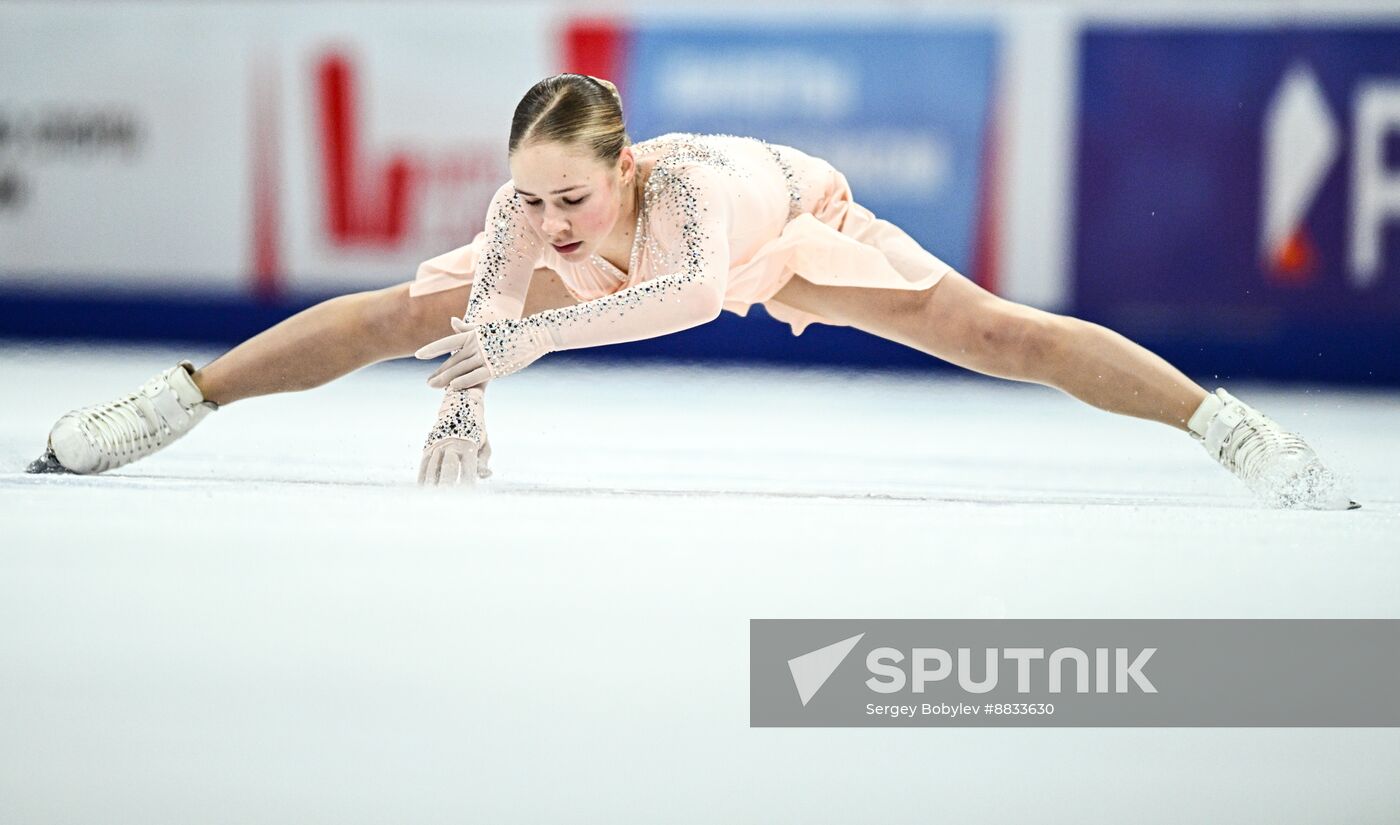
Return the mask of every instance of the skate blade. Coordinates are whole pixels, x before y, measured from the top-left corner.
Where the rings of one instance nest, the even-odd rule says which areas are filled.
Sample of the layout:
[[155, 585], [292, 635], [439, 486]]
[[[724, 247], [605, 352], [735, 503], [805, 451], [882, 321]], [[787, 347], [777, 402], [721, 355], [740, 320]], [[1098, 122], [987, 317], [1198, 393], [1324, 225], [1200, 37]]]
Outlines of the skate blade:
[[63, 466], [56, 457], [52, 449], [47, 449], [43, 455], [29, 464], [25, 472], [29, 474], [73, 474], [72, 471]]

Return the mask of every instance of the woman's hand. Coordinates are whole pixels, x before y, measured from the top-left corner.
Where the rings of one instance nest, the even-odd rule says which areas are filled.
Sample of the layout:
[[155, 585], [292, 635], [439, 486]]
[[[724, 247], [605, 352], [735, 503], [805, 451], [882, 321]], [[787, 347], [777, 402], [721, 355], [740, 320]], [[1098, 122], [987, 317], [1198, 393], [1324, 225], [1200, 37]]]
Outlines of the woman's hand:
[[482, 385], [495, 376], [487, 362], [481, 345], [480, 328], [475, 325], [469, 325], [462, 319], [453, 317], [451, 321], [455, 333], [426, 345], [415, 353], [415, 357], [422, 360], [429, 360], [451, 352], [450, 356], [427, 380], [429, 387], [462, 390]]
[[485, 428], [484, 409], [484, 392], [480, 387], [467, 390], [447, 390], [439, 409], [438, 419], [426, 442], [421, 459], [418, 481], [423, 486], [472, 486], [477, 478], [486, 478], [491, 474], [488, 465], [491, 451]]
[[428, 380], [429, 386], [465, 389], [482, 385], [491, 379], [513, 374], [556, 348], [553, 339], [547, 330], [526, 320], [505, 319], [476, 325], [454, 317], [452, 323], [455, 333], [426, 345], [415, 353], [416, 358], [427, 360], [449, 353], [453, 353]]

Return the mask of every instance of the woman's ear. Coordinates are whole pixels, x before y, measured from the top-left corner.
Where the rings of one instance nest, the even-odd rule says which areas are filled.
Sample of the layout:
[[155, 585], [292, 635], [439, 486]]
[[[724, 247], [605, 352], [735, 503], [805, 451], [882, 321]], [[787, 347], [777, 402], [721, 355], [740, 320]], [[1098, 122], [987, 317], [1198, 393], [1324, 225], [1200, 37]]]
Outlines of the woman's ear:
[[619, 180], [624, 185], [628, 185], [632, 183], [636, 172], [636, 164], [634, 155], [630, 146], [623, 147], [619, 155], [618, 164]]

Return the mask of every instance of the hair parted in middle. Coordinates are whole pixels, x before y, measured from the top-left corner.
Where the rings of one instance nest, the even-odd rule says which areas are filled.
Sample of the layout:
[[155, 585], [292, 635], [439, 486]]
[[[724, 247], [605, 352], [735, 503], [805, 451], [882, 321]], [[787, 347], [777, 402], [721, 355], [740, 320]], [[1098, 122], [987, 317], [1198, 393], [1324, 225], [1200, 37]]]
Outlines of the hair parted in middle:
[[615, 85], [606, 80], [586, 75], [563, 73], [541, 80], [528, 90], [517, 106], [512, 121], [509, 143], [511, 155], [523, 145], [538, 142], [576, 143], [585, 146], [600, 160], [606, 163], [615, 163], [623, 148], [631, 144], [623, 121], [621, 98]]

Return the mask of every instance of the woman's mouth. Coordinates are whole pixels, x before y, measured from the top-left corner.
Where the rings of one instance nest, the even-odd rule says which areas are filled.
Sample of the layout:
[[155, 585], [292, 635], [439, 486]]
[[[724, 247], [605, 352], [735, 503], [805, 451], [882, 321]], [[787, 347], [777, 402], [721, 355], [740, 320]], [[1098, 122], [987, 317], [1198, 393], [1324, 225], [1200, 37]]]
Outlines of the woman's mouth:
[[566, 245], [552, 244], [557, 252], [563, 254], [568, 254], [574, 252], [580, 247], [582, 242], [578, 241]]

